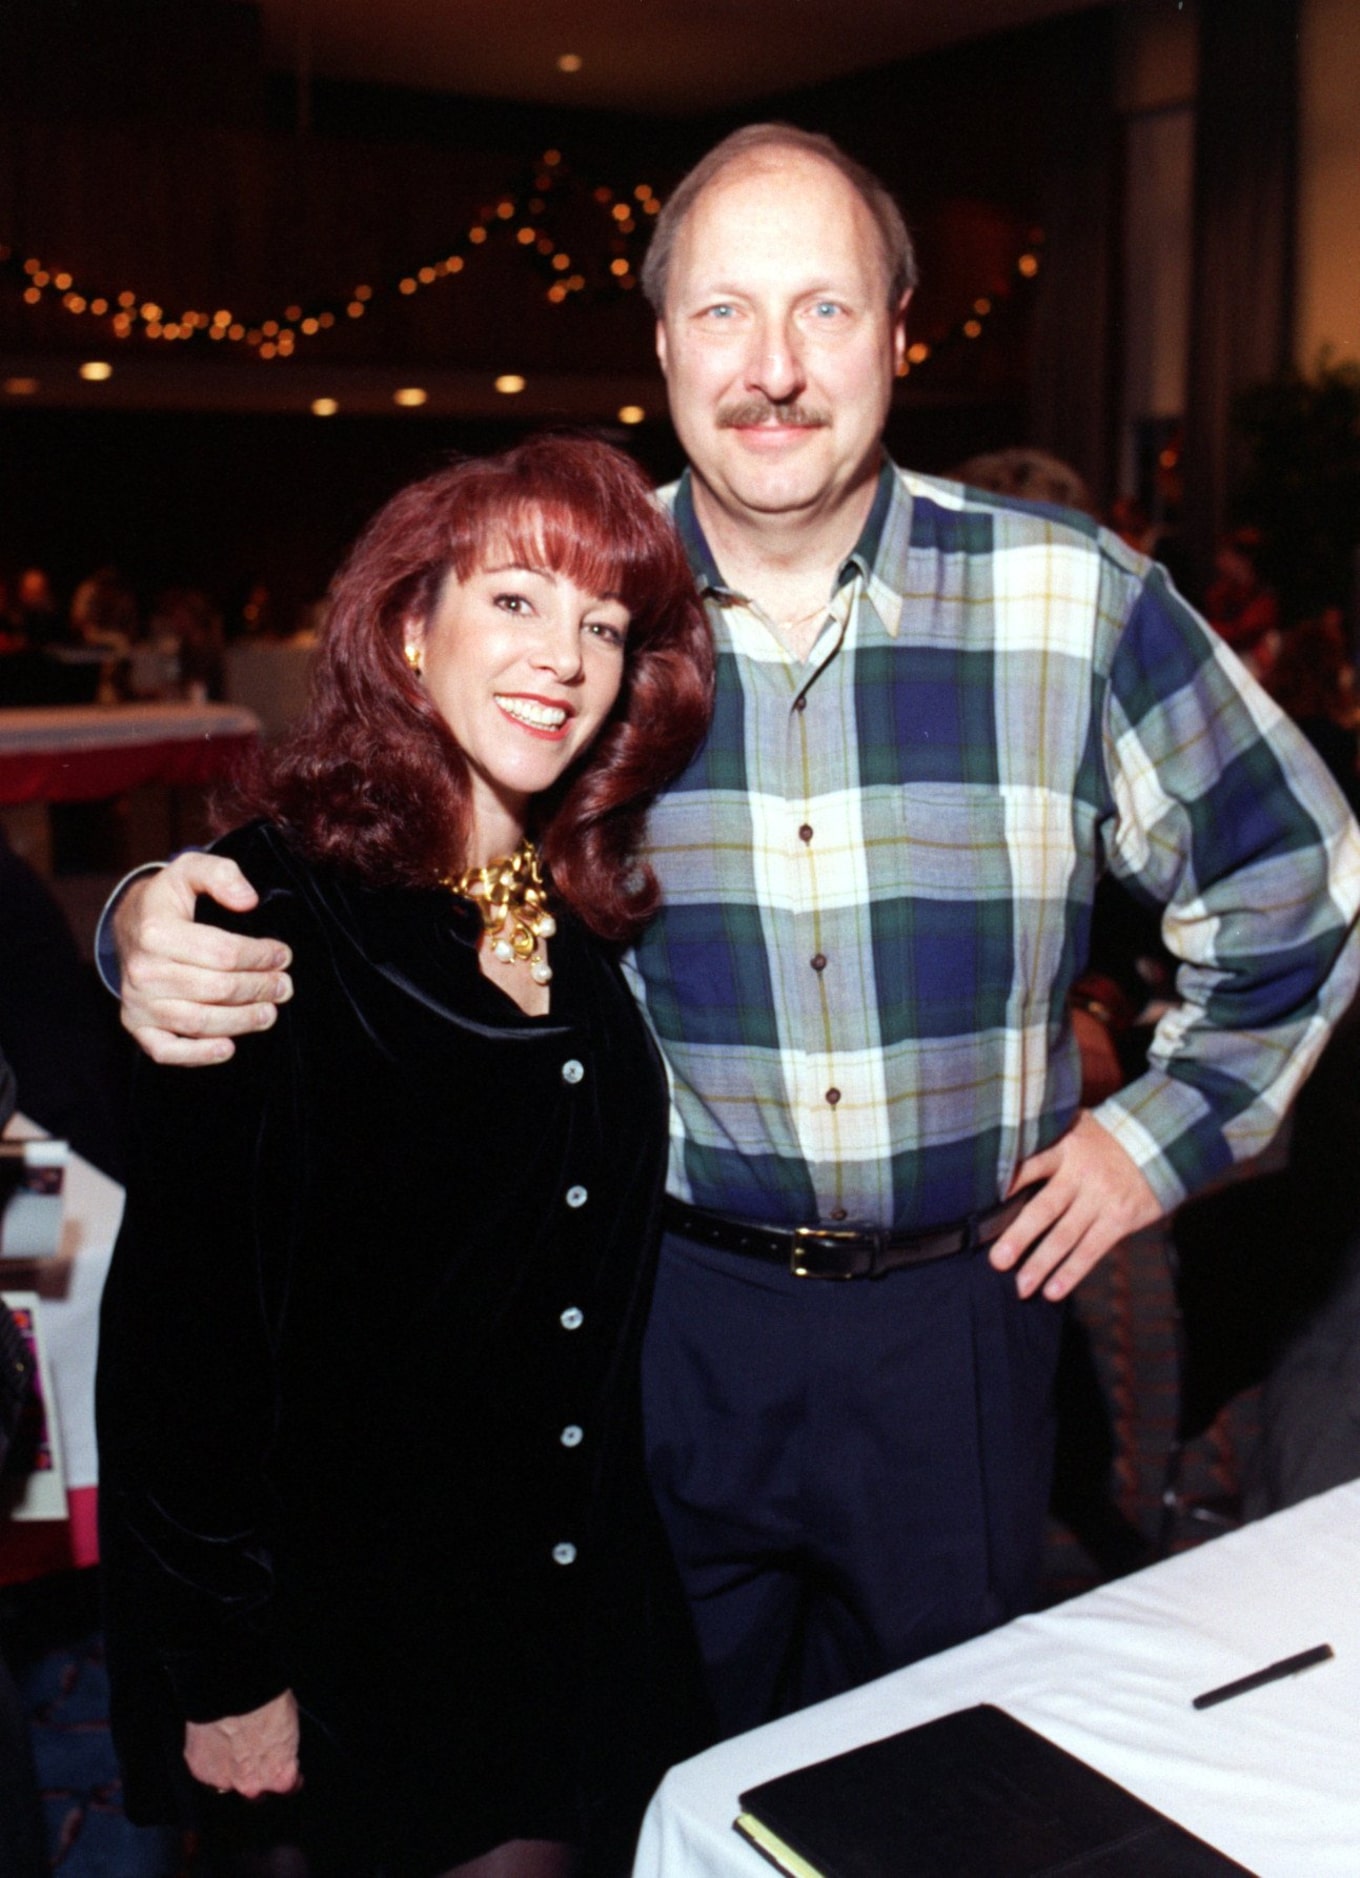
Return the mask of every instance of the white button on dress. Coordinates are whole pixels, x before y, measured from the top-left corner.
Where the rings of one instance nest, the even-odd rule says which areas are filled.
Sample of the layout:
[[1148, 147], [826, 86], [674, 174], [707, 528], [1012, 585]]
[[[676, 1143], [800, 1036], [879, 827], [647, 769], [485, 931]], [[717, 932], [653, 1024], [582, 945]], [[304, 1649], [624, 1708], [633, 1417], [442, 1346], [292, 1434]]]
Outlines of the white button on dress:
[[566, 1191], [565, 1199], [567, 1206], [577, 1210], [585, 1204], [588, 1198], [588, 1191], [583, 1185], [574, 1185]]
[[568, 1059], [562, 1066], [561, 1072], [562, 1080], [569, 1085], [579, 1084], [583, 1079], [585, 1072], [584, 1067], [578, 1059]]
[[560, 1542], [553, 1547], [552, 1554], [553, 1561], [561, 1565], [565, 1566], [574, 1562], [576, 1558], [576, 1547], [571, 1542]]
[[563, 1428], [559, 1438], [562, 1445], [568, 1448], [573, 1448], [579, 1445], [583, 1438], [583, 1430], [579, 1425], [571, 1424]]
[[583, 1313], [578, 1307], [572, 1306], [564, 1310], [560, 1315], [560, 1324], [565, 1330], [573, 1331], [581, 1327], [584, 1321]]

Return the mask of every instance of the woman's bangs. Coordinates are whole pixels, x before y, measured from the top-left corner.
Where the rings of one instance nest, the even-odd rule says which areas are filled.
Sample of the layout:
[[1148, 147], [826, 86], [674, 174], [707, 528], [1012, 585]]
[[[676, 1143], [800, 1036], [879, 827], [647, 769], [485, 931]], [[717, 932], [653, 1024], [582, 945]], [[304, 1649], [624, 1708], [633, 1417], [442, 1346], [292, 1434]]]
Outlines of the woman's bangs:
[[618, 513], [602, 515], [594, 504], [571, 495], [515, 493], [507, 501], [503, 495], [480, 505], [480, 516], [463, 509], [451, 556], [455, 573], [461, 581], [481, 566], [518, 565], [561, 575], [592, 596], [615, 595], [631, 608], [645, 564], [651, 558], [636, 522]]

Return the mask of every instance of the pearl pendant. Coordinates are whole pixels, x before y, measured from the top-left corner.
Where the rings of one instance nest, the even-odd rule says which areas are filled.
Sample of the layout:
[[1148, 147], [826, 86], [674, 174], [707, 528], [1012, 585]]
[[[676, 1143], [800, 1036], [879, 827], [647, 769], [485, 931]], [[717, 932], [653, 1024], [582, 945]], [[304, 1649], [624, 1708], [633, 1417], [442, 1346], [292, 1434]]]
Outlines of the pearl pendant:
[[493, 955], [499, 961], [505, 963], [512, 962], [515, 955], [511, 944], [508, 940], [502, 939], [496, 942], [493, 947]]
[[536, 929], [536, 936], [543, 938], [551, 938], [556, 934], [557, 930], [555, 919], [549, 914], [543, 914], [539, 919]]
[[545, 985], [551, 981], [553, 974], [552, 969], [545, 961], [537, 960], [531, 964], [531, 975], [536, 984]]

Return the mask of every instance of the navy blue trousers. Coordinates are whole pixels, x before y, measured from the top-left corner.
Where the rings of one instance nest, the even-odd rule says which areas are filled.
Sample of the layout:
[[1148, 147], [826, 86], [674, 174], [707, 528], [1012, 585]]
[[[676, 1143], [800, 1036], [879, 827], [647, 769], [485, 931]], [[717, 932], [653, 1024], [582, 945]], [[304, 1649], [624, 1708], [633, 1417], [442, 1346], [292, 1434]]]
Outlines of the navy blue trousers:
[[731, 1735], [978, 1634], [1028, 1608], [1038, 1578], [1052, 1459], [1052, 1393], [1063, 1308], [1015, 1295], [1014, 1278], [993, 1273], [982, 1252], [853, 1282], [797, 1279], [777, 1266], [666, 1235], [644, 1351], [643, 1380], [650, 1476], [690, 1601], [721, 1732]]

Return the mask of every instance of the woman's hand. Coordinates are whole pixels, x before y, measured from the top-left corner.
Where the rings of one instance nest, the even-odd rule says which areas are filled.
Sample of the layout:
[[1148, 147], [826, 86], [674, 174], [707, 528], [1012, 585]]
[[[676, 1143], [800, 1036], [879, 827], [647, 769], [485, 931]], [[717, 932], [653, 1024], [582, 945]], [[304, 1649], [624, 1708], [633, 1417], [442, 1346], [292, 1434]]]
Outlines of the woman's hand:
[[302, 1785], [297, 1756], [299, 1736], [297, 1703], [291, 1689], [246, 1715], [222, 1718], [209, 1723], [186, 1723], [184, 1756], [193, 1778], [221, 1793], [233, 1791], [250, 1800], [271, 1793], [288, 1794]]

